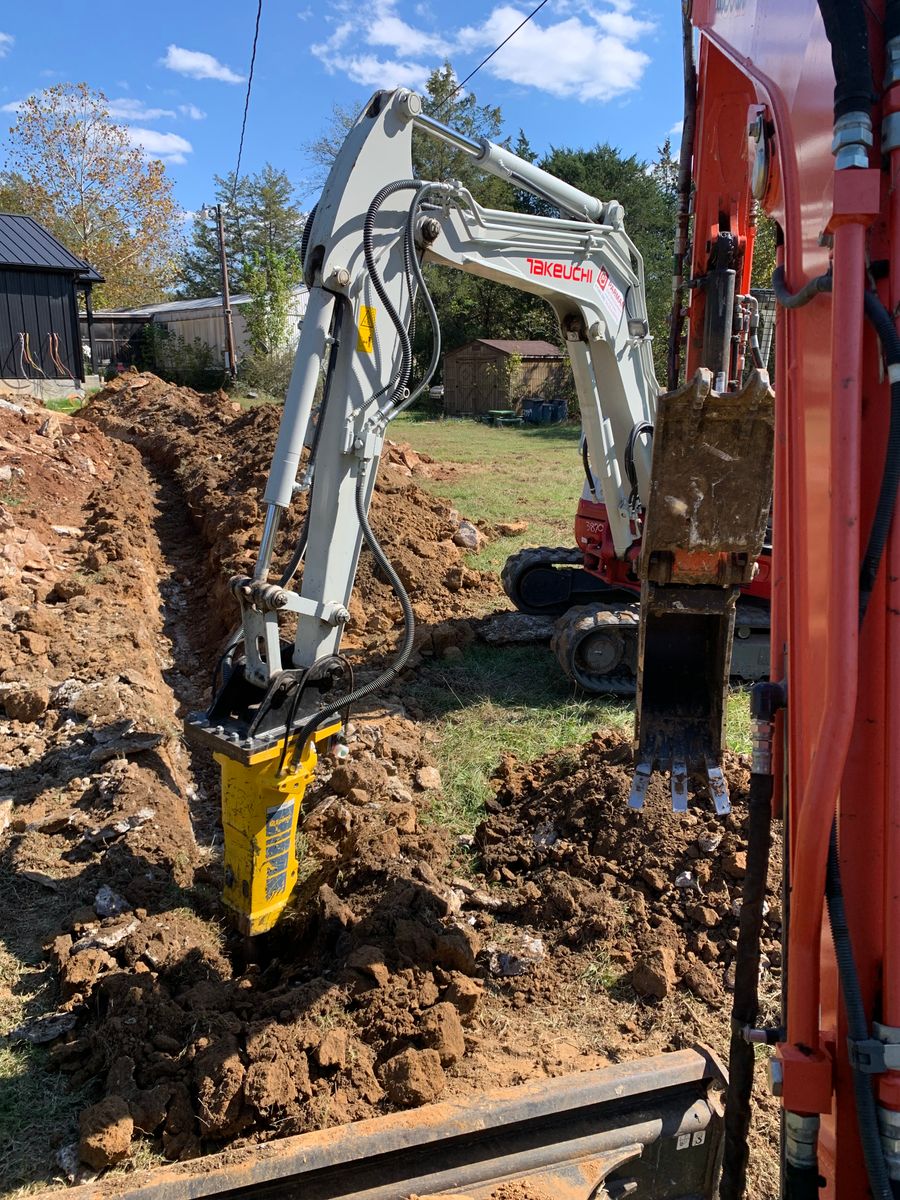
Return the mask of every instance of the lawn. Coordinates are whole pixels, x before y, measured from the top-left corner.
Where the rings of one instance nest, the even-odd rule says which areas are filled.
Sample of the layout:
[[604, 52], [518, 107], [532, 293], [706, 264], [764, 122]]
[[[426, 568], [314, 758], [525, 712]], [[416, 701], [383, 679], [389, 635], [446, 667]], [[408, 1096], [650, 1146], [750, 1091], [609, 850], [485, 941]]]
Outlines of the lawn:
[[[461, 658], [421, 670], [407, 690], [408, 698], [439, 733], [437, 746], [445, 792], [432, 815], [459, 833], [470, 833], [482, 816], [484, 800], [491, 794], [490, 779], [505, 751], [527, 761], [542, 754], [580, 745], [598, 728], [633, 729], [633, 702], [582, 694], [566, 679], [547, 645], [490, 648], [477, 643], [465, 650]], [[577, 426], [495, 429], [465, 420], [423, 420], [404, 415], [390, 426], [391, 439], [408, 443], [444, 464], [458, 464], [459, 470], [450, 480], [417, 480], [425, 489], [450, 501], [465, 516], [491, 521], [527, 519], [530, 527], [522, 538], [495, 538], [477, 555], [469, 555], [470, 565], [499, 572], [509, 554], [526, 545], [573, 545], [572, 525], [583, 480]], [[750, 753], [748, 693], [734, 688], [728, 700], [727, 729], [729, 747], [739, 752]]]
[[446, 481], [424, 481], [428, 491], [451, 501], [463, 515], [492, 522], [526, 520], [530, 523], [526, 535], [513, 539], [496, 539], [470, 561], [471, 566], [486, 570], [500, 570], [508, 555], [527, 545], [573, 545], [574, 518], [584, 479], [579, 449], [579, 428], [575, 425], [496, 429], [468, 420], [419, 420], [403, 414], [389, 427], [389, 438], [410, 443], [416, 451], [427, 453], [441, 463], [459, 464], [457, 477]]

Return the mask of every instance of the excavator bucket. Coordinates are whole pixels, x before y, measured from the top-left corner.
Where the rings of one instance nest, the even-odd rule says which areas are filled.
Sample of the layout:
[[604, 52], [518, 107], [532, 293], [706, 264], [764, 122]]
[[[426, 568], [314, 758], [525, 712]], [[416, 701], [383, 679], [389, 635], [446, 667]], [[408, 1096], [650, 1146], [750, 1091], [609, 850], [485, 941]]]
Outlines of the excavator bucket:
[[68, 1189], [66, 1200], [188, 1200], [257, 1197], [311, 1200], [489, 1200], [503, 1195], [578, 1200], [635, 1196], [655, 1200], [711, 1200], [717, 1193], [723, 1130], [721, 1094], [726, 1078], [723, 1066], [709, 1048], [698, 1047], [599, 1070], [550, 1079], [278, 1140], [243, 1151], [230, 1150], [194, 1161]]
[[710, 370], [700, 369], [683, 387], [660, 397], [654, 431], [650, 490], [643, 533], [640, 569], [642, 585], [636, 728], [637, 766], [630, 804], [639, 809], [653, 769], [670, 770], [673, 808], [680, 812], [687, 808], [689, 774], [706, 773], [717, 812], [728, 812], [729, 801], [721, 764], [736, 604], [741, 586], [752, 581], [764, 539], [773, 494], [774, 396], [765, 371], [754, 370], [742, 390], [735, 393], [715, 393]]

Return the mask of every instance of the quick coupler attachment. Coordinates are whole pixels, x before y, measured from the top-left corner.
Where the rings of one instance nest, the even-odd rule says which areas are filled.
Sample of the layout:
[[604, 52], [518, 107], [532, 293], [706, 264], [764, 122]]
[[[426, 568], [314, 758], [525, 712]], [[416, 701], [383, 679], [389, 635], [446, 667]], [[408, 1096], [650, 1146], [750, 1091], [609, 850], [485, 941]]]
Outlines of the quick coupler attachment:
[[224, 878], [223, 901], [234, 915], [237, 928], [248, 937], [269, 931], [280, 917], [296, 886], [299, 870], [296, 848], [297, 829], [304, 796], [318, 761], [317, 746], [340, 732], [341, 722], [337, 720], [309, 737], [296, 763], [292, 761], [297, 747], [289, 745], [285, 754], [283, 741], [241, 761], [222, 753], [213, 754], [221, 769], [222, 817], [224, 840]]

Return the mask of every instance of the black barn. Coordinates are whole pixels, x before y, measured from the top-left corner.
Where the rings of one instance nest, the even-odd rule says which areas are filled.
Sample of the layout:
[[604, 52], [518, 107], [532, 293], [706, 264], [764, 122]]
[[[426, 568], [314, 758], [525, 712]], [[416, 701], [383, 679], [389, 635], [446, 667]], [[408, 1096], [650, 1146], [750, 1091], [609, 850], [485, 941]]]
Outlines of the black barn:
[[90, 290], [93, 283], [102, 282], [102, 277], [86, 263], [72, 254], [32, 217], [0, 212], [0, 380], [70, 379], [83, 382], [85, 377], [77, 298], [79, 289], [85, 292], [87, 309], [90, 314]]

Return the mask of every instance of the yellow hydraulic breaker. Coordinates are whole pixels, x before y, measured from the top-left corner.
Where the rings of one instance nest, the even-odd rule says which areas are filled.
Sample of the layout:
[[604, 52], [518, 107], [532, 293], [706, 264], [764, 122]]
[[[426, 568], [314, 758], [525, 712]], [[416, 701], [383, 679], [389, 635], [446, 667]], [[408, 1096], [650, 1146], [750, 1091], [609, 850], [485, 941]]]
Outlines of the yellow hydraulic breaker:
[[296, 737], [283, 755], [283, 741], [246, 756], [245, 762], [221, 752], [213, 754], [221, 769], [222, 797], [222, 820], [224, 836], [224, 903], [235, 913], [237, 926], [246, 935], [256, 935], [272, 929], [288, 902], [297, 883], [299, 868], [296, 851], [296, 833], [303, 799], [318, 762], [317, 746], [339, 733], [342, 722], [338, 719], [314, 733], [304, 746], [298, 762], [293, 764], [292, 751], [296, 749]]

